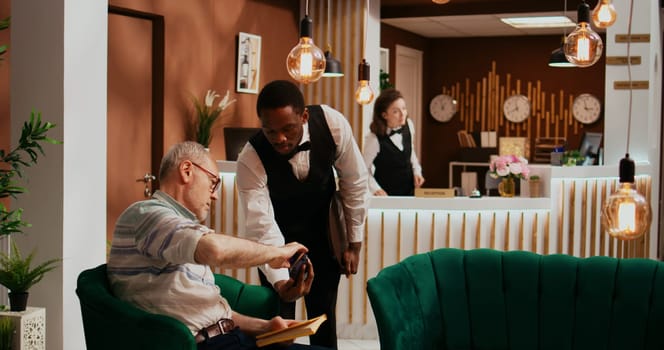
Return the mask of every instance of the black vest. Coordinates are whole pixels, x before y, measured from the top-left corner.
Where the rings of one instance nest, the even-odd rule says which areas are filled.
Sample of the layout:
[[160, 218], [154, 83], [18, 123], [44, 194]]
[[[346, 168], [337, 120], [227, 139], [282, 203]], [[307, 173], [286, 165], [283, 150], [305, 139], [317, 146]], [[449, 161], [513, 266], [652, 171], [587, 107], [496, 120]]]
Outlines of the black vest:
[[251, 138], [250, 142], [259, 156], [267, 174], [267, 184], [275, 216], [275, 220], [284, 236], [286, 242], [298, 241], [306, 246], [311, 250], [315, 248], [329, 250], [329, 245], [326, 234], [328, 223], [330, 202], [336, 187], [333, 171], [333, 164], [335, 160], [336, 146], [321, 107], [316, 105], [307, 107], [309, 114], [308, 124], [310, 136], [311, 147], [309, 156], [310, 166], [308, 177], [303, 181], [299, 181], [293, 172], [292, 167], [288, 160], [275, 151], [262, 132], [257, 134]]
[[414, 176], [410, 159], [412, 150], [410, 129], [406, 123], [402, 128], [403, 147], [403, 151], [396, 146], [387, 135], [377, 137], [380, 146], [379, 151], [373, 163], [375, 167], [374, 173], [374, 177], [377, 182], [388, 195], [398, 195], [405, 196], [414, 194]]

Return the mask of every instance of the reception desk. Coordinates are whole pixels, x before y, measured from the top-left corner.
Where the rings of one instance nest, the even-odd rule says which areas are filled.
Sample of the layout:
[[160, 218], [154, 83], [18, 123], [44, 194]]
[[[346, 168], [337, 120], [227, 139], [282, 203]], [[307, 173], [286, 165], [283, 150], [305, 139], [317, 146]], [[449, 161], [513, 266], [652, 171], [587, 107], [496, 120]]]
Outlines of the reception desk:
[[[358, 274], [348, 279], [342, 276], [337, 307], [338, 332], [341, 338], [366, 339], [377, 339], [375, 323], [365, 290], [367, 280], [377, 274], [383, 267], [394, 264], [411, 255], [444, 247], [452, 247], [464, 249], [487, 248], [502, 250], [523, 250], [546, 254], [563, 253], [582, 257], [600, 255], [623, 257], [656, 257], [656, 225], [652, 225], [651, 233], [636, 241], [624, 242], [613, 239], [601, 232], [600, 217], [601, 204], [618, 186], [618, 166], [557, 167], [532, 165], [531, 172], [540, 176], [544, 184], [543, 198], [518, 197], [510, 198], [491, 197], [475, 198], [462, 197], [448, 198], [372, 197], [365, 227], [365, 239]], [[222, 181], [219, 198], [210, 217], [210, 225], [220, 232], [237, 236], [243, 228], [244, 215], [240, 209], [235, 182], [235, 163], [220, 161], [219, 166]], [[256, 269], [239, 269], [222, 271], [243, 281], [258, 284]], [[637, 189], [651, 200], [651, 176], [637, 176]], [[638, 165], [636, 174], [643, 173], [648, 165]], [[527, 197], [527, 186], [522, 183], [523, 195]], [[304, 319], [303, 307], [298, 304], [298, 310]]]

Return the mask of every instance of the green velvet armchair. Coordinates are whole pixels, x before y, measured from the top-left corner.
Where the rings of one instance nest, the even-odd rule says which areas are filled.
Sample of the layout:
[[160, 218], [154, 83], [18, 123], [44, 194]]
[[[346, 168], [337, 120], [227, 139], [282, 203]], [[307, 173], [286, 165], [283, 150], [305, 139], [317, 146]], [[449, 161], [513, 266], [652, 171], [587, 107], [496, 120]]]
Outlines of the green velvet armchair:
[[496, 349], [524, 350], [541, 349], [664, 349], [664, 262], [646, 259], [621, 259], [606, 257], [578, 258], [566, 255], [542, 255], [521, 251], [504, 252], [487, 249], [464, 250], [445, 248], [412, 256], [397, 264], [385, 268], [367, 282], [367, 291], [376, 320], [382, 349]]
[[[181, 322], [168, 316], [154, 314], [143, 311], [113, 296], [106, 276], [106, 263], [79, 273], [76, 292], [80, 300], [86, 345], [88, 350], [136, 350], [153, 349], [168, 350], [172, 349], [187, 350], [197, 349], [195, 340], [188, 328]], [[279, 308], [278, 295], [271, 289], [254, 285], [245, 284], [231, 277], [215, 274], [215, 283], [220, 286], [222, 293], [229, 303], [232, 309], [241, 313], [266, 319], [270, 318], [278, 314]]]

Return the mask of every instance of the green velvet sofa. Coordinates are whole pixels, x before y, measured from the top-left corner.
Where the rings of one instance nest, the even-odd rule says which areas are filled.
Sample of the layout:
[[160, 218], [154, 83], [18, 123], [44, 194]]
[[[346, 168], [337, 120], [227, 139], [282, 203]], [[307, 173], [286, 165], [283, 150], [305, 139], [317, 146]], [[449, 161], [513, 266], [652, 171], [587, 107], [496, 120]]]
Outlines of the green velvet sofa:
[[[143, 311], [113, 296], [106, 275], [106, 265], [102, 264], [94, 268], [82, 271], [78, 276], [76, 292], [80, 300], [86, 345], [88, 350], [143, 350], [148, 349], [171, 350], [196, 350], [195, 340], [188, 328], [181, 322], [168, 316], [154, 314]], [[273, 290], [261, 286], [245, 284], [229, 276], [215, 274], [215, 282], [219, 287], [233, 310], [256, 317], [268, 319], [278, 314], [279, 308], [278, 296]]]
[[409, 257], [397, 264], [385, 268], [367, 282], [368, 295], [375, 316], [382, 350], [401, 349], [508, 349], [512, 350], [553, 349], [557, 350], [574, 349], [664, 349], [664, 262], [646, 259], [621, 259], [606, 257], [578, 258], [566, 255], [542, 255], [521, 251], [504, 252], [487, 249], [464, 250], [444, 248]]

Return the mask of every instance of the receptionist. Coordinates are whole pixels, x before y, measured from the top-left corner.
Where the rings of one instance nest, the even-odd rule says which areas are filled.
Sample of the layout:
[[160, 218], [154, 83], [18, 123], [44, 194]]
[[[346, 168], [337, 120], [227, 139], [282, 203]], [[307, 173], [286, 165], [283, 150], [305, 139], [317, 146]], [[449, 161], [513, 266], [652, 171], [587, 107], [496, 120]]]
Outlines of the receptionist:
[[421, 187], [425, 180], [422, 174], [422, 169], [414, 149], [414, 126], [408, 115], [405, 101], [402, 94], [397, 90], [391, 88], [383, 90], [376, 100], [374, 106], [373, 117], [370, 127], [370, 132], [365, 139], [363, 156], [370, 173], [369, 186], [370, 192], [377, 196], [393, 195], [398, 196], [413, 196], [415, 188]]

